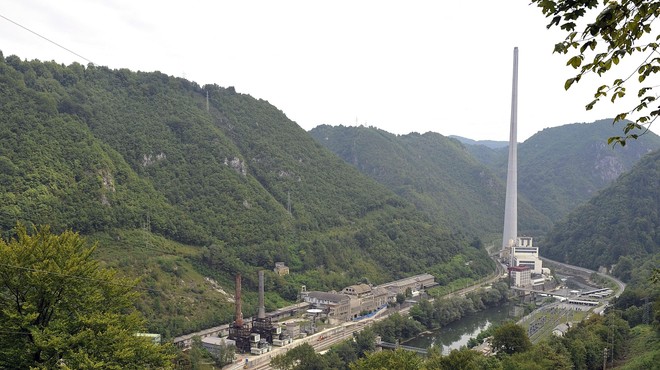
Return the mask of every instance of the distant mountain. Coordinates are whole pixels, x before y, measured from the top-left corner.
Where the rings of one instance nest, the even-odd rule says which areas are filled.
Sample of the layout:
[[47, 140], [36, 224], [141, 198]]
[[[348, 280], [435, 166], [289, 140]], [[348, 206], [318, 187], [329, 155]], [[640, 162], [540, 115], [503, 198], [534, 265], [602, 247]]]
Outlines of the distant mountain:
[[471, 155], [481, 163], [485, 165], [497, 174], [499, 178], [505, 181], [506, 175], [502, 176], [501, 169], [507, 167], [508, 155], [508, 145], [500, 148], [491, 148], [483, 145], [462, 143], [464, 146]]
[[660, 137], [651, 132], [623, 147], [613, 147], [608, 145], [606, 141], [608, 137], [619, 134], [620, 128], [612, 126], [611, 120], [603, 120], [590, 123], [574, 124], [544, 129], [531, 137], [518, 147], [519, 162], [519, 191], [529, 199], [536, 208], [554, 220], [558, 220], [578, 205], [587, 201], [623, 173], [628, 171], [645, 155], [660, 148]]
[[[646, 154], [660, 148], [660, 137], [650, 131], [623, 147], [612, 147], [607, 144], [607, 137], [620, 134], [620, 128], [612, 125], [610, 120], [602, 120], [591, 123], [578, 123], [543, 129], [518, 146], [518, 193], [528, 199], [534, 207], [554, 221], [559, 220], [577, 206], [585, 202], [623, 173], [629, 170]], [[478, 159], [493, 170], [502, 180], [506, 180], [507, 158], [509, 152], [505, 149], [487, 149], [482, 146], [465, 146]]]
[[[66, 66], [52, 62], [28, 61], [0, 54], [0, 232], [7, 238], [18, 220], [28, 224], [50, 224], [55, 232], [68, 227], [100, 242], [96, 256], [126, 274], [140, 277], [144, 288], [150, 288], [138, 304], [149, 320], [150, 329], [172, 335], [225, 322], [231, 317], [234, 273], [242, 272], [246, 315], [254, 311], [257, 269], [271, 270], [275, 261], [284, 261], [293, 273], [281, 278], [270, 271], [267, 296], [270, 307], [294, 300], [301, 284], [313, 289], [339, 289], [364, 279], [377, 283], [421, 272], [431, 272], [443, 284], [461, 277], [480, 277], [492, 269], [484, 250], [471, 247], [474, 238], [434, 224], [411, 203], [366, 176], [317, 143], [308, 134], [268, 102], [215, 85], [204, 86], [157, 72], [147, 73], [76, 64]], [[474, 261], [469, 267], [463, 262]]]
[[508, 141], [481, 140], [475, 140], [455, 135], [451, 135], [447, 137], [457, 140], [464, 144], [473, 145], [481, 145], [493, 149], [498, 149], [503, 148], [508, 146]]
[[[434, 133], [416, 134], [398, 136], [373, 127], [350, 127], [321, 125], [311, 130], [310, 134], [320, 143], [336, 153], [363, 173], [383, 184], [427, 213], [436, 222], [448, 228], [473, 234], [493, 236], [502, 232], [505, 189], [504, 184], [486, 167], [475, 160], [459, 141]], [[550, 221], [531, 207], [522, 199], [519, 204], [520, 229], [531, 234], [549, 229]]]
[[646, 156], [628, 172], [624, 174], [586, 203], [577, 208], [563, 220], [557, 223], [547, 237], [540, 251], [544, 256], [561, 261], [594, 269], [603, 266], [610, 267], [618, 261], [621, 256], [631, 257], [640, 262], [660, 253], [660, 150]]

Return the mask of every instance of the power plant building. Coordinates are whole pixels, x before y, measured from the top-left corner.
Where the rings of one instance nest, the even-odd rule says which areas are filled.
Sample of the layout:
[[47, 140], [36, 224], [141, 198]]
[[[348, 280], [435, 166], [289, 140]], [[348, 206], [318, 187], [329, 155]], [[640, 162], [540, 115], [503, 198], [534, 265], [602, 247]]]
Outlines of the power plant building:
[[513, 266], [508, 269], [513, 286], [523, 288], [528, 288], [532, 286], [531, 277], [531, 271], [528, 267], [524, 266]]
[[540, 275], [542, 274], [542, 262], [539, 257], [539, 252], [538, 247], [533, 247], [533, 241], [531, 237], [519, 237], [515, 245], [511, 250], [512, 266], [525, 266], [529, 268], [533, 274]]

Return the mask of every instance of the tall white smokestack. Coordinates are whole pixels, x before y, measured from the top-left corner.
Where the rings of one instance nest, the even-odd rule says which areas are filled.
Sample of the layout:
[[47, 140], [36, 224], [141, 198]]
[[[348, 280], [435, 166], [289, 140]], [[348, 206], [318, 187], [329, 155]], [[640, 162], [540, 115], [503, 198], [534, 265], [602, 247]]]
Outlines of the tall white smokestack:
[[517, 237], [517, 108], [518, 86], [518, 48], [514, 47], [513, 73], [512, 92], [510, 133], [508, 161], [505, 214], [504, 221], [502, 250], [504, 255], [510, 259], [512, 257], [510, 247], [515, 244]]

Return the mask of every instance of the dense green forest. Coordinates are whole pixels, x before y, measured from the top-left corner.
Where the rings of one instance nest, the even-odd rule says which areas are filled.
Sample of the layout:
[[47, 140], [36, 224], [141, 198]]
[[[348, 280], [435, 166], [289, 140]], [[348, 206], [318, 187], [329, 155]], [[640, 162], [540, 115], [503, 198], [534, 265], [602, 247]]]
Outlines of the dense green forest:
[[[609, 268], [623, 256], [642, 261], [660, 253], [660, 151], [656, 151], [643, 158], [632, 170], [622, 176], [588, 202], [578, 208], [562, 221], [558, 222], [546, 238], [541, 254], [550, 258], [595, 269], [604, 266]], [[628, 280], [630, 272], [625, 273], [622, 265], [620, 273], [624, 280]], [[624, 262], [629, 271], [635, 264]]]
[[[650, 131], [641, 136], [630, 145], [614, 147], [607, 145], [606, 138], [620, 134], [620, 128], [612, 125], [612, 120], [605, 119], [591, 123], [578, 123], [543, 129], [518, 145], [518, 187], [519, 195], [530, 202], [532, 206], [555, 222], [561, 219], [578, 206], [590, 199], [622, 174], [628, 171], [645, 155], [660, 148], [660, 137]], [[465, 141], [465, 147], [481, 162], [493, 170], [502, 180], [506, 180], [508, 149], [495, 149], [480, 145], [472, 145]]]
[[[310, 134], [319, 142], [364, 173], [413, 203], [439, 223], [447, 227], [488, 238], [501, 234], [504, 204], [505, 186], [503, 181], [484, 165], [480, 163], [457, 141], [435, 133], [394, 135], [373, 127], [351, 127], [322, 125], [311, 130]], [[519, 202], [519, 229], [526, 235], [537, 235], [550, 229], [551, 223], [547, 217], [531, 207], [522, 197]]]
[[[247, 316], [254, 310], [257, 269], [272, 270], [275, 261], [286, 262], [293, 274], [283, 277], [268, 274], [268, 303], [271, 308], [294, 298], [302, 283], [313, 289], [339, 289], [362, 280], [379, 283], [421, 272], [431, 272], [444, 283], [461, 278], [477, 278], [492, 271], [490, 261], [473, 236], [438, 223], [411, 203], [359, 172], [319, 144], [279, 110], [268, 103], [217, 85], [203, 85], [157, 72], [148, 73], [77, 64], [67, 66], [53, 62], [28, 61], [0, 55], [0, 233], [11, 238], [17, 220], [27, 224], [49, 224], [55, 232], [70, 228], [99, 243], [96, 256], [129, 276], [141, 277], [142, 286], [151, 290], [137, 303], [149, 320], [149, 329], [172, 335], [231, 320], [234, 273], [243, 273]], [[461, 261], [475, 261], [468, 270]]]

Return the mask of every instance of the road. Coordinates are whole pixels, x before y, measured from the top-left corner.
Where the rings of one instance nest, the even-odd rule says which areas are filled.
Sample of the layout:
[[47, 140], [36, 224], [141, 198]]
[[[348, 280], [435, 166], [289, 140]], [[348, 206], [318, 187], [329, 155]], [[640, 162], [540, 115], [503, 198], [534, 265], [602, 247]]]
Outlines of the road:
[[547, 262], [554, 265], [558, 266], [562, 269], [570, 271], [573, 271], [588, 275], [594, 274], [594, 273], [603, 278], [608, 279], [614, 282], [618, 287], [613, 297], [617, 297], [625, 291], [626, 284], [614, 277], [610, 275], [606, 275], [592, 270], [577, 266], [567, 264], [541, 257], [544, 263]]

